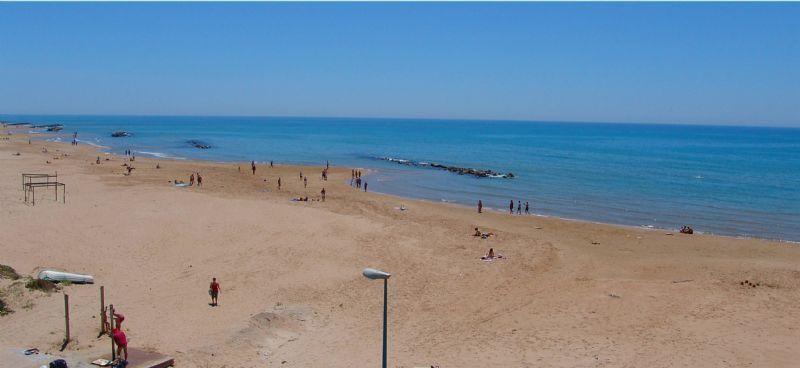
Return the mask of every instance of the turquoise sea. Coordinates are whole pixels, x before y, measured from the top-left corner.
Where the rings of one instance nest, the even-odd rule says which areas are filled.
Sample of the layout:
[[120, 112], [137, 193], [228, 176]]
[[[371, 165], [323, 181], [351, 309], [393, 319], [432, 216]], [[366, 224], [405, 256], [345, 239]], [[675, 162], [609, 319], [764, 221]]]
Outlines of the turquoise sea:
[[[371, 169], [367, 178], [370, 190], [421, 199], [452, 202], [472, 206], [481, 198], [485, 206], [505, 210], [510, 199], [530, 202], [535, 214], [627, 225], [674, 229], [688, 223], [698, 232], [800, 241], [800, 129], [786, 128], [632, 124], [336, 118], [114, 116], [24, 116], [0, 115], [0, 120], [40, 124], [59, 123], [65, 125], [58, 138], [68, 142], [77, 130], [79, 142], [107, 147], [108, 151], [119, 153], [128, 148], [140, 155], [220, 161], [274, 161], [278, 163], [324, 165], [327, 159], [333, 165]], [[384, 157], [514, 173], [514, 179], [472, 177], [427, 167], [408, 166], [378, 159]], [[210, 150], [194, 148], [186, 142], [193, 138], [211, 146]], [[113, 138], [109, 135], [116, 130], [130, 131], [131, 137]], [[40, 133], [45, 129], [29, 129]]]

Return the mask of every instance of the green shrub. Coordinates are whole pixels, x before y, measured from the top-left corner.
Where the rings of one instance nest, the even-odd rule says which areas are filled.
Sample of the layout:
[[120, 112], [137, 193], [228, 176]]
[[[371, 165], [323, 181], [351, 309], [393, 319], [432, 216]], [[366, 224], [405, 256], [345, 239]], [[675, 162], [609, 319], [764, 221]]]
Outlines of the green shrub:
[[2, 316], [8, 314], [12, 312], [13, 311], [9, 309], [5, 302], [5, 301], [0, 298], [0, 316]]
[[28, 278], [25, 287], [31, 290], [39, 290], [45, 292], [51, 292], [57, 290], [58, 288], [56, 284], [52, 282], [46, 280], [42, 280], [38, 279]]
[[20, 278], [20, 275], [16, 273], [16, 272], [12, 267], [5, 265], [0, 264], [0, 278], [7, 278], [12, 280], [16, 280]]

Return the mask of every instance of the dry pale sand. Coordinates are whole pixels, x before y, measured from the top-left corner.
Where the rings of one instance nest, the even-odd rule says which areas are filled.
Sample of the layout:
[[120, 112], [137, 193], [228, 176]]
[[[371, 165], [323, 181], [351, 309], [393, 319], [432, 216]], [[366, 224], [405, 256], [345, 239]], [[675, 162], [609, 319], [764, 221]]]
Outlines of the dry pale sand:
[[[137, 158], [132, 176], [122, 176], [124, 159], [116, 156], [95, 166], [93, 149], [48, 142], [49, 154], [42, 153], [43, 141], [29, 145], [23, 135], [0, 141], [0, 262], [30, 276], [38, 266], [94, 274], [97, 284], [66, 286], [61, 293], [30, 292], [18, 283], [0, 279], [3, 297], [15, 312], [0, 318], [0, 350], [34, 347], [56, 353], [63, 331], [62, 292], [71, 296], [73, 342], [63, 355], [77, 360], [109, 350], [108, 338], [97, 339], [99, 286], [104, 284], [108, 300], [125, 314], [130, 345], [172, 354], [180, 367], [364, 367], [380, 365], [382, 283], [365, 279], [359, 272], [367, 265], [390, 272], [389, 366], [500, 367], [800, 367], [800, 247], [795, 244], [702, 235], [670, 235], [660, 231], [497, 213], [477, 214], [474, 209], [356, 191], [345, 184], [350, 169], [334, 168], [329, 182], [320, 181], [320, 168], [279, 166], [271, 169], [261, 166], [253, 176], [244, 162], [240, 174], [237, 165], [165, 160], [157, 171], [154, 160]], [[53, 202], [51, 194], [39, 196], [36, 207], [22, 203], [21, 172], [56, 172], [67, 185], [66, 204]], [[174, 188], [168, 180], [200, 170], [205, 180], [204, 188]], [[212, 275], [218, 277], [222, 286], [219, 308], [209, 307], [207, 289]], [[316, 196], [323, 185], [329, 194], [326, 202], [294, 203], [288, 199], [298, 195]], [[484, 263], [478, 258], [491, 247], [508, 258]], [[475, 226], [498, 235], [486, 240], [471, 236]], [[303, 190], [298, 171], [310, 176], [309, 188]], [[743, 279], [761, 284], [756, 288], [741, 286]], [[281, 176], [284, 190], [276, 191], [276, 177]], [[394, 209], [404, 203], [408, 211]]]

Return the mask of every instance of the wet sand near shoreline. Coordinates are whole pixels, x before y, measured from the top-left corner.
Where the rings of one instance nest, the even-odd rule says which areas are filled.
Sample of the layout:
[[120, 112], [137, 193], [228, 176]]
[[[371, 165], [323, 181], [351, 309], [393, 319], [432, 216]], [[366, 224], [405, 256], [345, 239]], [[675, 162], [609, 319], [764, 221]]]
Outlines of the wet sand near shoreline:
[[[98, 153], [92, 147], [36, 141], [29, 145], [24, 134], [0, 141], [0, 262], [30, 276], [38, 266], [92, 274], [97, 284], [68, 286], [54, 295], [29, 290], [7, 279], [0, 279], [2, 297], [14, 312], [0, 317], [0, 349], [37, 347], [43, 351], [57, 352], [63, 332], [63, 293], [70, 294], [73, 342], [63, 354], [77, 358], [108, 351], [108, 338], [98, 338], [98, 288], [105, 286], [106, 300], [124, 314], [130, 345], [174, 355], [178, 366], [217, 367], [360, 367], [380, 364], [382, 285], [359, 274], [365, 266], [389, 271], [389, 365], [396, 367], [430, 366], [459, 367], [691, 366], [695, 367], [746, 366], [793, 367], [800, 358], [800, 303], [800, 248], [797, 244], [706, 235], [692, 235], [534, 216], [512, 216], [490, 210], [478, 215], [475, 209], [363, 192], [347, 186], [351, 168], [332, 167], [328, 181], [320, 180], [321, 167], [259, 165], [253, 176], [247, 163], [235, 164], [143, 158], [130, 162], [123, 157]], [[24, 204], [19, 175], [24, 172], [55, 173], [66, 186], [66, 204], [54, 202], [51, 194], [37, 195], [37, 206]], [[209, 307], [207, 290], [211, 277], [218, 277], [222, 287], [219, 307]], [[194, 172], [202, 173], [203, 187], [175, 188], [170, 180], [185, 180]], [[479, 259], [490, 247], [507, 258], [486, 263]], [[327, 201], [291, 202], [291, 197], [317, 197], [325, 186]], [[486, 239], [472, 236], [475, 227], [497, 235]], [[304, 188], [298, 172], [308, 176], [308, 188]], [[136, 168], [126, 176], [125, 162]], [[747, 279], [759, 287], [740, 284]]]

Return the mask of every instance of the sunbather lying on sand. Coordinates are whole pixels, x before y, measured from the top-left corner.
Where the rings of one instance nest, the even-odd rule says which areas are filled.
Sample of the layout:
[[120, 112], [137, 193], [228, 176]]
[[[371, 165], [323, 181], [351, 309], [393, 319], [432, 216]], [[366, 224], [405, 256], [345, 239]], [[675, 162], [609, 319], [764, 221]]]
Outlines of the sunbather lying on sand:
[[293, 201], [305, 201], [305, 202], [309, 201], [309, 199], [306, 195], [306, 197], [297, 197], [290, 199]]
[[488, 261], [490, 261], [494, 259], [501, 259], [505, 257], [501, 254], [497, 253], [497, 254], [494, 253], [493, 248], [490, 248], [488, 252], [485, 256], [481, 257], [481, 260]]
[[484, 239], [495, 235], [495, 234], [491, 232], [486, 233], [482, 233], [476, 226], [475, 230], [475, 234], [474, 232], [473, 236], [480, 237]]

